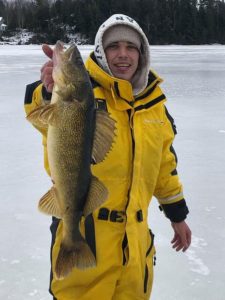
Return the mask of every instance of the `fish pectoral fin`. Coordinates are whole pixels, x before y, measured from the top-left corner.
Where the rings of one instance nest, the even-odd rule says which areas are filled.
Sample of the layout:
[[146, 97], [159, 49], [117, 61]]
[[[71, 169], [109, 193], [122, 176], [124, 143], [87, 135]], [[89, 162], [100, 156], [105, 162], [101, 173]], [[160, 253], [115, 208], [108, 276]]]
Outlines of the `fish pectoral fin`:
[[29, 114], [28, 113], [27, 120], [30, 122], [34, 125], [41, 127], [47, 127], [49, 124], [53, 126], [56, 124], [56, 114], [53, 112], [55, 112], [57, 108], [56, 104], [51, 104], [47, 105], [42, 105], [36, 108]]
[[108, 196], [108, 191], [106, 187], [104, 185], [97, 177], [93, 176], [92, 177], [92, 178], [88, 194], [86, 202], [84, 208], [83, 212], [85, 217], [87, 216], [102, 205], [106, 200]]
[[42, 105], [40, 106], [39, 106], [33, 110], [27, 115], [26, 119], [35, 126], [47, 129], [48, 128], [48, 124], [43, 120], [39, 117], [45, 106], [46, 105]]
[[55, 187], [53, 187], [40, 199], [38, 207], [40, 211], [46, 214], [54, 216], [58, 218], [62, 218], [62, 215], [59, 208], [57, 204], [56, 197], [56, 191]]
[[92, 153], [92, 157], [95, 163], [99, 163], [99, 162], [103, 161], [107, 154], [110, 150], [115, 136], [115, 120], [112, 119], [107, 112], [103, 111], [96, 111], [96, 127], [94, 137], [93, 148]]

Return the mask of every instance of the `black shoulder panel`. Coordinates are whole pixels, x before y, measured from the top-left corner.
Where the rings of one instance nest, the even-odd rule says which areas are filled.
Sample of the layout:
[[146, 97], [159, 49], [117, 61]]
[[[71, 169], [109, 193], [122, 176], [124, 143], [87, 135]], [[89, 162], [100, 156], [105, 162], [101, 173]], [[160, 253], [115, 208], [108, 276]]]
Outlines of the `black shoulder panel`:
[[90, 76], [89, 76], [91, 83], [93, 89], [97, 87], [100, 87], [100, 84], [96, 81]]
[[163, 94], [153, 100], [143, 105], [140, 105], [134, 109], [136, 110], [134, 111], [138, 111], [143, 109], [147, 109], [153, 106], [166, 99], [165, 95]]
[[147, 92], [143, 94], [143, 95], [136, 98], [135, 96], [135, 101], [141, 100], [147, 97], [154, 91], [158, 84], [158, 80], [151, 88], [147, 90]]
[[91, 55], [90, 55], [92, 60], [98, 65], [97, 59], [96, 58], [94, 52], [92, 52]]
[[42, 89], [42, 96], [44, 100], [50, 101], [52, 96], [52, 93], [47, 91], [47, 90], [44, 86], [43, 84]]
[[148, 84], [146, 85], [149, 85], [156, 80], [156, 77], [150, 69], [150, 71], [148, 77]]
[[33, 83], [27, 85], [26, 88], [24, 103], [27, 104], [31, 104], [32, 102], [32, 96], [34, 91], [37, 87], [37, 85], [38, 87], [41, 83], [40, 79], [39, 81], [37, 81]]
[[177, 133], [177, 131], [175, 123], [173, 118], [169, 113], [165, 105], [165, 109], [166, 115], [170, 122], [175, 136]]

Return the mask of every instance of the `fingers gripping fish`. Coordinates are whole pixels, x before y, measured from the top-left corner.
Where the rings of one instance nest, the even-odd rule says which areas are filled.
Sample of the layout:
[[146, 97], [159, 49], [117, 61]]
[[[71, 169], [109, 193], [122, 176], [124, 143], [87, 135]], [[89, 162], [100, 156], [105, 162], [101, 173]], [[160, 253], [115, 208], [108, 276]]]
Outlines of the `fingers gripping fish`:
[[106, 199], [108, 195], [107, 188], [95, 177], [91, 173], [91, 160], [94, 159], [96, 163], [101, 162], [110, 150], [114, 137], [115, 121], [109, 117], [108, 112], [96, 111], [94, 97], [89, 77], [84, 65], [79, 51], [75, 45], [70, 46], [67, 50], [63, 51], [63, 44], [58, 40], [53, 53], [53, 72], [54, 86], [51, 104], [41, 106], [32, 111], [27, 118], [34, 125], [48, 128], [47, 139], [47, 146], [49, 163], [52, 179], [54, 183], [53, 187], [40, 199], [39, 206], [40, 211], [61, 218], [63, 223], [63, 236], [55, 268], [56, 278], [61, 279], [65, 277], [72, 271], [73, 267], [83, 269], [96, 266], [96, 261], [94, 255], [79, 230], [79, 224], [82, 215], [87, 216], [100, 206]]

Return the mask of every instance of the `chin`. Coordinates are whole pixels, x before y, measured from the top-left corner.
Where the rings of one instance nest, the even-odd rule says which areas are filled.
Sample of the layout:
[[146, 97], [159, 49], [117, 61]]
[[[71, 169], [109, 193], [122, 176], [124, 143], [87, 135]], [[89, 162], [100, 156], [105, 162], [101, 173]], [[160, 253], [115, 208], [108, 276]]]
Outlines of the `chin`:
[[130, 76], [128, 76], [119, 74], [114, 77], [116, 77], [120, 79], [126, 80], [129, 81], [131, 80]]

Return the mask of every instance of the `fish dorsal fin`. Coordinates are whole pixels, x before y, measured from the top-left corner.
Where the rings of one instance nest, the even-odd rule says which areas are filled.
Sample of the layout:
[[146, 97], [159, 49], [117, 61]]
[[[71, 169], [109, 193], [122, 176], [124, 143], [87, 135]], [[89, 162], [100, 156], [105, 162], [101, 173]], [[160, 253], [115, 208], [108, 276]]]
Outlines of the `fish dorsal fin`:
[[96, 113], [96, 125], [93, 144], [92, 157], [95, 163], [99, 163], [104, 160], [107, 154], [110, 150], [115, 136], [115, 120], [114, 120], [110, 117], [108, 112], [101, 110], [97, 110]]
[[40, 199], [38, 207], [41, 212], [46, 214], [54, 216], [60, 218], [62, 218], [60, 210], [57, 204], [57, 201], [56, 190], [54, 186]]
[[83, 212], [85, 217], [87, 216], [102, 205], [104, 203], [108, 196], [108, 191], [106, 187], [104, 185], [97, 177], [93, 176], [92, 177], [91, 182], [88, 194], [87, 199]]
[[33, 125], [46, 128], [48, 125], [52, 125], [54, 126], [56, 119], [56, 108], [57, 110], [56, 104], [51, 104], [47, 105], [42, 105], [36, 108], [27, 116], [27, 120], [31, 122]]

